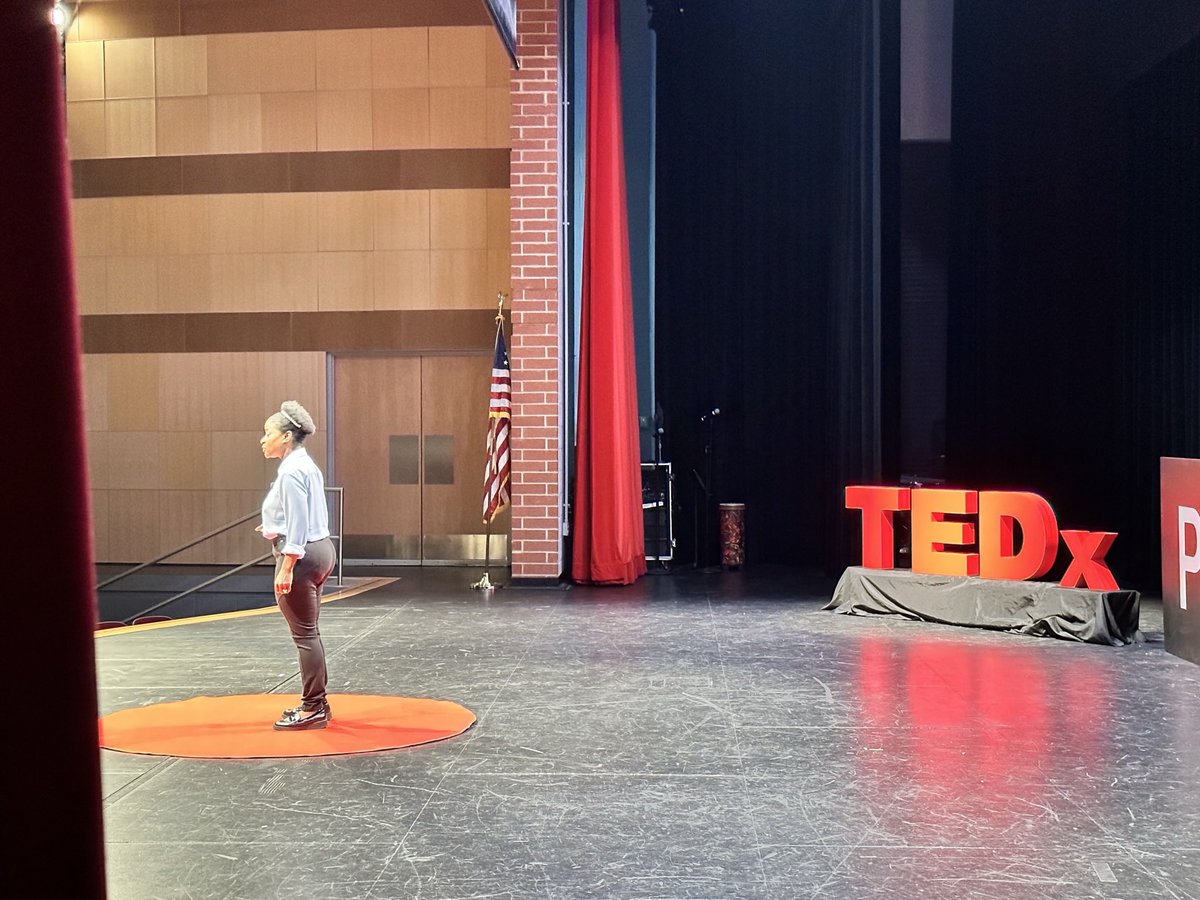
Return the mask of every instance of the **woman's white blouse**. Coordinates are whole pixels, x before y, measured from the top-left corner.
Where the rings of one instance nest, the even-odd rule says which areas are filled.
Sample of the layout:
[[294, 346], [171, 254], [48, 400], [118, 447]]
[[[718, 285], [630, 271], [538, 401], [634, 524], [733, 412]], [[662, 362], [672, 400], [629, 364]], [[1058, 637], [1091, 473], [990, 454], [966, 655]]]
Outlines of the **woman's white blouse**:
[[323, 539], [330, 535], [328, 524], [328, 508], [324, 493], [324, 480], [320, 470], [302, 446], [291, 451], [280, 463], [276, 479], [272, 484], [262, 505], [262, 534], [271, 541], [282, 534], [286, 537], [281, 553], [303, 558], [306, 543]]

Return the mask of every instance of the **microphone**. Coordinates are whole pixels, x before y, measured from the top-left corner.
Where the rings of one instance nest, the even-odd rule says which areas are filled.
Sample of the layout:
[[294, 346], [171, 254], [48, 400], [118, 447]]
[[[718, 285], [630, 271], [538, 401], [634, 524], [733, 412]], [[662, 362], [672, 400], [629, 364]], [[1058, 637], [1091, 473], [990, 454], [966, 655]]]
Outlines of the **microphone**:
[[711, 418], [715, 417], [720, 414], [720, 407], [713, 409], [709, 412], [705, 414], [700, 417], [700, 421], [704, 422]]

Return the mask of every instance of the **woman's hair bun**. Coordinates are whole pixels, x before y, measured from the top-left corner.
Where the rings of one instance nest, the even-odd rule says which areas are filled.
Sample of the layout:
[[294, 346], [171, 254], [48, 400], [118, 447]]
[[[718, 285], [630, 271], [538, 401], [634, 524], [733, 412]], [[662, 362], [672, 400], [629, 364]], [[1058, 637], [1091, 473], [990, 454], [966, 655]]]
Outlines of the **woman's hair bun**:
[[293, 400], [283, 401], [280, 410], [282, 415], [292, 424], [306, 435], [314, 433], [316, 429], [315, 423], [306, 409], [299, 403]]

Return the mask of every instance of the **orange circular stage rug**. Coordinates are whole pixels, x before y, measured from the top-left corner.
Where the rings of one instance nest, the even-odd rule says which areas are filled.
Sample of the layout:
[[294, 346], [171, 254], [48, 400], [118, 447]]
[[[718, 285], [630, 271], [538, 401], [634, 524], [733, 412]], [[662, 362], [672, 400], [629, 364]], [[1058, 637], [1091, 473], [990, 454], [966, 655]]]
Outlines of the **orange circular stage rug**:
[[473, 712], [454, 702], [423, 698], [342, 694], [328, 695], [333, 718], [325, 729], [277, 732], [272, 726], [285, 708], [300, 705], [298, 696], [257, 694], [198, 698], [118, 711], [99, 719], [101, 747], [132, 753], [193, 758], [264, 758], [339, 755], [395, 749], [437, 741], [463, 733], [476, 722]]

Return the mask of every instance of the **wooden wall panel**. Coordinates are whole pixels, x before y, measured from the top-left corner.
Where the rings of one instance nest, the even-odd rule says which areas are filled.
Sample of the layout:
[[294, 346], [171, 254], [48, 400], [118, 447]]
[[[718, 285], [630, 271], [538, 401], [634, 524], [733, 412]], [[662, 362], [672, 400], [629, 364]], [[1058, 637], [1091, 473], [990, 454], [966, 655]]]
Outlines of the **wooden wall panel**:
[[208, 94], [230, 94], [242, 92], [256, 92], [261, 90], [262, 80], [259, 71], [259, 61], [253, 57], [252, 34], [230, 34], [210, 35], [207, 40], [207, 54], [206, 65]]
[[285, 28], [307, 31], [348, 28], [366, 29], [437, 26], [490, 27], [489, 15], [480, 0], [291, 0], [283, 4], [280, 0], [101, 0], [83, 3], [67, 37], [68, 41], [158, 36], [260, 32], [269, 33]]
[[[252, 519], [213, 539], [211, 553], [213, 560], [228, 563], [243, 563], [270, 552], [270, 544], [253, 530], [258, 521]], [[213, 521], [209, 531], [261, 508], [265, 490], [247, 491], [210, 491]]]
[[240, 88], [268, 92], [309, 91], [316, 89], [316, 49], [318, 33], [310, 31], [288, 31], [248, 35], [250, 51], [256, 58], [256, 78]]
[[288, 352], [265, 354], [264, 375], [259, 403], [263, 412], [262, 419], [278, 410], [285, 400], [295, 400], [305, 407], [313, 418], [318, 432], [310, 439], [313, 443], [309, 448], [316, 458], [314, 447], [324, 444], [328, 424], [325, 419], [326, 407], [326, 354], [318, 352]]
[[73, 248], [76, 257], [102, 257], [107, 256], [110, 225], [109, 223], [111, 200], [106, 197], [96, 199], [77, 199], [72, 201], [72, 214]]
[[429, 82], [428, 30], [424, 28], [400, 28], [373, 31], [371, 52], [372, 84], [376, 90], [388, 88], [428, 88]]
[[210, 239], [207, 249], [214, 253], [250, 253], [259, 251], [263, 248], [264, 206], [262, 194], [222, 194], [208, 196], [207, 201]]
[[155, 94], [154, 42], [152, 38], [136, 38], [138, 39], [106, 41], [103, 54], [105, 99], [153, 98]]
[[159, 533], [159, 492], [155, 490], [113, 490], [108, 492], [108, 515], [107, 519], [108, 559], [104, 561], [138, 563], [150, 559], [169, 548], [161, 541]]
[[209, 146], [214, 154], [250, 154], [263, 152], [261, 95], [256, 93], [209, 95]]
[[486, 127], [485, 146], [496, 147], [508, 146], [511, 124], [511, 100], [508, 87], [486, 89]]
[[108, 241], [109, 252], [114, 256], [154, 254], [157, 250], [156, 217], [156, 198], [147, 196], [113, 198], [107, 199], [108, 214], [107, 219], [109, 228]]
[[369, 192], [318, 193], [318, 246], [320, 251], [368, 251], [374, 249], [373, 228], [373, 202]]
[[372, 91], [372, 145], [374, 149], [401, 149], [426, 148], [431, 146], [429, 91], [423, 88], [386, 88]]
[[[510, 74], [506, 53], [491, 27], [436, 27], [426, 28], [354, 29], [150, 37], [69, 42], [67, 76], [72, 156], [77, 159], [111, 157], [413, 148], [508, 146], [509, 103], [507, 97]], [[77, 105], [106, 99], [110, 102], [93, 109]], [[154, 100], [152, 105], [120, 105], [128, 100]], [[103, 119], [103, 140], [95, 126]]]
[[342, 91], [322, 91], [317, 94], [317, 149], [322, 151], [372, 150], [373, 142], [372, 107], [372, 92], [368, 90], [346, 90]]
[[86, 448], [90, 488], [96, 490], [106, 490], [110, 488], [110, 433], [105, 431], [89, 431], [86, 435]]
[[421, 250], [430, 248], [430, 191], [379, 191], [373, 193], [374, 233], [374, 245], [377, 250]]
[[487, 89], [483, 87], [456, 88], [430, 88], [430, 146], [474, 148], [487, 146]]
[[111, 356], [100, 354], [85, 354], [82, 359], [82, 378], [85, 427], [88, 431], [109, 431], [108, 410], [109, 385], [108, 380]]
[[264, 152], [296, 152], [315, 151], [317, 147], [317, 94], [313, 92], [288, 92], [284, 93], [265, 93], [261, 95], [262, 135], [262, 148]]
[[203, 254], [160, 256], [157, 261], [158, 294], [158, 309], [163, 312], [182, 313], [212, 311], [212, 278], [210, 258]]
[[263, 199], [263, 250], [269, 252], [305, 252], [318, 250], [318, 195], [314, 193], [295, 193], [291, 194], [266, 194]]
[[337, 310], [368, 310], [374, 308], [374, 270], [371, 252], [328, 252], [319, 254], [318, 289], [318, 309], [322, 311]]
[[430, 260], [428, 251], [376, 251], [374, 255], [374, 309], [381, 310], [421, 309], [429, 307], [431, 302]]
[[366, 89], [372, 88], [371, 31], [363, 29], [318, 32], [316, 36], [315, 50], [316, 56], [316, 89], [320, 91]]
[[193, 434], [206, 434], [212, 427], [212, 357], [202, 354], [162, 354], [158, 357], [160, 384], [158, 395], [160, 429], [167, 432], [187, 432]]
[[103, 100], [72, 102], [67, 104], [67, 125], [69, 153], [72, 159], [93, 159], [107, 156], [107, 150], [105, 126], [105, 104]]
[[488, 189], [487, 194], [487, 247], [492, 250], [503, 248], [507, 251], [510, 245], [510, 193], [508, 189]]
[[167, 432], [160, 433], [159, 452], [160, 487], [164, 489], [206, 491], [211, 490], [213, 483], [212, 465], [214, 454], [211, 434], [205, 430], [191, 433]]
[[255, 257], [261, 261], [262, 297], [261, 309], [272, 311], [289, 312], [296, 311], [316, 311], [318, 307], [318, 292], [319, 280], [318, 253], [268, 253]]
[[156, 145], [159, 155], [183, 155], [204, 154], [212, 152], [212, 127], [208, 98], [203, 96], [159, 98], [156, 102]]
[[277, 32], [210, 35], [208, 39], [208, 92], [213, 95], [246, 92], [311, 91], [316, 89], [316, 39], [312, 32]]
[[233, 431], [249, 429], [260, 429], [269, 411], [262, 410], [260, 401], [263, 381], [263, 353], [216, 353], [211, 355], [213, 396], [221, 399], [212, 405], [212, 428], [216, 430]]
[[109, 312], [107, 301], [107, 260], [102, 257], [91, 257], [77, 256], [75, 260], [75, 270], [77, 301], [81, 315], [105, 314]]
[[430, 244], [433, 249], [482, 249], [487, 247], [488, 227], [487, 191], [483, 190], [435, 190], [430, 192]]
[[473, 28], [435, 27], [429, 29], [429, 84], [434, 87], [481, 87], [487, 84], [487, 58], [488, 28]]
[[495, 290], [490, 290], [487, 281], [487, 250], [436, 250], [431, 252], [431, 290], [430, 305], [435, 308], [448, 309], [457, 308], [462, 309], [494, 306]]
[[108, 488], [115, 490], [155, 490], [161, 487], [159, 459], [160, 432], [154, 431], [147, 432], [115, 431], [108, 434]]
[[509, 57], [507, 49], [494, 29], [489, 28], [485, 51], [486, 57], [486, 86], [491, 87], [499, 87], [508, 88], [512, 77], [512, 63]]
[[109, 496], [106, 490], [93, 489], [90, 493], [90, 519], [92, 539], [92, 553], [94, 561], [107, 561], [112, 559], [109, 544]]
[[99, 41], [68, 43], [66, 47], [66, 97], [68, 101], [99, 100], [104, 99], [104, 43]]
[[106, 101], [104, 105], [105, 125], [105, 143], [106, 155], [113, 157], [138, 157], [155, 156], [156, 150], [155, 103], [154, 99], [119, 99]]
[[155, 39], [155, 78], [156, 96], [161, 97], [201, 96], [208, 94], [208, 36], [194, 36], [160, 37]]
[[157, 284], [157, 259], [153, 256], [108, 257], [106, 269], [106, 304], [108, 313], [150, 313], [158, 310]]
[[211, 456], [212, 488], [219, 490], [256, 490], [265, 491], [273, 477], [275, 464], [263, 459], [257, 440], [262, 436], [261, 424], [257, 430], [227, 431], [214, 431], [211, 435]]
[[177, 196], [163, 196], [155, 198], [155, 252], [160, 255], [204, 253], [210, 249], [210, 220], [208, 198], [192, 195]]
[[488, 249], [487, 254], [485, 282], [493, 298], [498, 290], [511, 296], [512, 271], [510, 250], [507, 246], [500, 249]]
[[[213, 528], [213, 509], [212, 496], [208, 491], [194, 490], [164, 490], [159, 493], [158, 510], [158, 529], [163, 553], [188, 543]], [[211, 561], [211, 549], [206, 543], [170, 557], [168, 562], [172, 564], [191, 563], [206, 563]]]
[[262, 255], [249, 253], [226, 253], [210, 255], [211, 289], [211, 306], [214, 311], [236, 311], [261, 309], [263, 304]]

